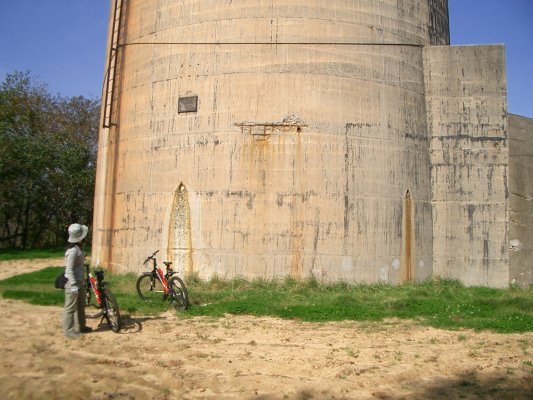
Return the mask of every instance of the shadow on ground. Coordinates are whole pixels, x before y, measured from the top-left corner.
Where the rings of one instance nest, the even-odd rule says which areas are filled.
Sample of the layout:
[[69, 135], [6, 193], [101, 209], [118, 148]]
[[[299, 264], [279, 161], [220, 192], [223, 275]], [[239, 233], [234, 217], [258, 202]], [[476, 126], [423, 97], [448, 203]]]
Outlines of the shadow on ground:
[[[149, 321], [166, 319], [164, 317], [154, 316], [136, 317], [132, 317], [129, 315], [121, 315], [121, 328], [118, 334], [127, 334], [138, 333], [143, 330], [143, 323]], [[95, 332], [111, 331], [110, 325], [100, 316], [89, 316], [88, 314], [87, 318], [91, 318], [96, 320], [98, 324], [95, 329]]]
[[[382, 390], [378, 388], [372, 393], [373, 399], [386, 400], [453, 400], [457, 399], [476, 400], [533, 400], [533, 367], [529, 377], [521, 377], [513, 376], [513, 371], [505, 371], [488, 375], [478, 376], [478, 374], [466, 371], [451, 378], [437, 378], [429, 382], [422, 383], [412, 382], [406, 382], [402, 383], [401, 395], [388, 388]], [[293, 398], [299, 400], [353, 398], [353, 392], [342, 398], [337, 394], [311, 389], [298, 391]], [[270, 400], [279, 397], [267, 395], [258, 395], [250, 398], [256, 400]]]

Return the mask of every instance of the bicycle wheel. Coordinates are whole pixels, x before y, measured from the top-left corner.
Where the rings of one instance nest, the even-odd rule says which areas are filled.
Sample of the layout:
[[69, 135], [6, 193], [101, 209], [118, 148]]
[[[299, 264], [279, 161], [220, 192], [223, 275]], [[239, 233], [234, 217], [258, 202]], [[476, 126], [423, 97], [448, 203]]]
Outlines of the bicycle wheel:
[[104, 287], [104, 293], [105, 301], [104, 306], [105, 310], [105, 317], [113, 332], [118, 333], [121, 327], [121, 322], [119, 308], [116, 300], [114, 296], [110, 290]]
[[152, 301], [163, 301], [165, 297], [164, 289], [160, 281], [152, 275], [142, 275], [137, 281], [136, 285], [138, 294], [142, 300], [149, 302]]
[[174, 307], [178, 311], [187, 309], [189, 305], [188, 297], [188, 293], [184, 283], [181, 278], [175, 276], [170, 279], [170, 288], [171, 300], [170, 298], [171, 303]]

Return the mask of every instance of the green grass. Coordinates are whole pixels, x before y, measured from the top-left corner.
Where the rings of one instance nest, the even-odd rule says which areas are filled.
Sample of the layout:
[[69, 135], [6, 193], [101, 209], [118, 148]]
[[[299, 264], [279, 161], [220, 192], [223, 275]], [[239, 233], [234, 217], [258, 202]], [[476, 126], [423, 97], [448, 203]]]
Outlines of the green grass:
[[[48, 267], [31, 273], [17, 275], [0, 281], [0, 292], [4, 298], [21, 300], [38, 305], [56, 305], [61, 306], [64, 302], [64, 291], [53, 288], [55, 279], [60, 273], [64, 271], [64, 267]], [[137, 295], [135, 286], [137, 275], [129, 274], [113, 275], [106, 272], [106, 278], [112, 291], [116, 298], [122, 314], [129, 313], [148, 315], [155, 315], [169, 309], [169, 302], [164, 302], [152, 304], [144, 303]]]
[[16, 260], [23, 259], [37, 259], [56, 258], [63, 257], [65, 252], [65, 248], [59, 248], [57, 249], [28, 250], [8, 249], [4, 249], [0, 250], [0, 261]]
[[188, 284], [191, 301], [195, 306], [187, 314], [196, 315], [221, 316], [225, 313], [238, 314], [265, 315], [309, 321], [341, 321], [345, 320], [368, 321], [378, 321], [388, 318], [412, 319], [422, 324], [445, 329], [473, 328], [478, 330], [486, 329], [504, 333], [533, 331], [533, 290], [476, 288], [468, 288], [455, 281], [439, 280], [418, 284], [395, 286], [375, 284], [371, 285], [348, 285], [344, 283], [329, 285], [320, 285], [314, 280], [303, 281], [286, 280], [282, 282], [256, 281], [252, 282], [238, 281], [222, 282], [216, 279], [210, 283], [192, 282]]
[[[393, 286], [380, 284], [368, 285], [349, 285], [345, 283], [322, 285], [313, 279], [298, 281], [291, 279], [276, 281], [236, 279], [224, 282], [216, 277], [207, 282], [192, 278], [187, 280], [191, 308], [182, 316], [201, 316], [220, 317], [227, 313], [277, 317], [317, 322], [350, 320], [357, 321], [381, 321], [388, 318], [396, 318], [414, 320], [420, 324], [451, 330], [467, 328], [505, 333], [533, 331], [533, 289], [495, 289], [480, 287], [465, 287], [456, 281], [436, 280], [420, 284]], [[53, 288], [53, 280], [63, 269], [59, 267], [49, 267], [42, 270], [9, 278], [0, 282], [0, 291], [3, 297], [25, 300], [33, 304], [63, 305], [63, 292]], [[156, 315], [170, 308], [169, 303], [144, 303], [138, 298], [135, 287], [137, 274], [115, 274], [106, 273], [106, 277], [123, 313]]]

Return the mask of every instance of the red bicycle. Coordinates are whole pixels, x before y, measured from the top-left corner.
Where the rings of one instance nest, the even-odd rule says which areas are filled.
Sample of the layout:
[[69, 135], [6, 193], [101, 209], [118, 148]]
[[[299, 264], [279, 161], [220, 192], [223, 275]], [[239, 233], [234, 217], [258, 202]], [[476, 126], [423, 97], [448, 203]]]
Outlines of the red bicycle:
[[118, 333], [121, 328], [121, 322], [118, 304], [113, 294], [110, 289], [106, 287], [108, 283], [104, 281], [104, 271], [100, 269], [95, 270], [95, 275], [91, 273], [88, 265], [85, 265], [86, 271], [86, 304], [95, 306], [102, 311], [90, 317], [95, 318], [102, 316], [100, 323], [105, 319], [111, 328], [113, 332]]
[[172, 262], [162, 262], [166, 267], [166, 274], [162, 270], [157, 264], [155, 255], [160, 251], [156, 250], [152, 255], [147, 257], [143, 264], [145, 265], [152, 260], [152, 270], [149, 272], [144, 272], [138, 279], [136, 285], [137, 291], [141, 299], [147, 302], [152, 301], [160, 301], [169, 300], [176, 310], [185, 310], [189, 307], [188, 292], [182, 279], [177, 276], [172, 268]]

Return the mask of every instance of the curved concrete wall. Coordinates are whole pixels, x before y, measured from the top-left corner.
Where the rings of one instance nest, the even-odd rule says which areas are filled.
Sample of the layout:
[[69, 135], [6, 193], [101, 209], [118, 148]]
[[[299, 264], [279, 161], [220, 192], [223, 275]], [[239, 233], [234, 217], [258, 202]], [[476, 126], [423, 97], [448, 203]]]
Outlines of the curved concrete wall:
[[189, 0], [181, 1], [169, 0], [156, 2], [135, 0], [127, 0], [128, 43], [143, 41], [151, 42], [214, 43], [242, 42], [251, 43], [263, 42], [274, 43], [312, 43], [351, 42], [429, 44], [449, 44], [448, 6], [446, 0], [401, 0], [334, 0], [327, 2], [313, 0], [309, 1], [289, 0], [278, 2], [259, 0], [229, 0], [223, 1]]
[[[422, 45], [449, 43], [447, 1], [329, 1], [286, 1], [279, 5], [263, 1], [159, 1], [129, 0], [125, 8], [117, 125], [101, 131], [95, 210], [93, 262], [123, 271], [138, 271], [145, 256], [157, 248], [183, 272], [232, 277], [314, 276], [323, 281], [337, 280], [398, 283], [404, 280], [428, 278], [432, 269], [432, 235], [429, 145], [426, 122]], [[197, 111], [180, 113], [179, 99], [197, 97]]]

